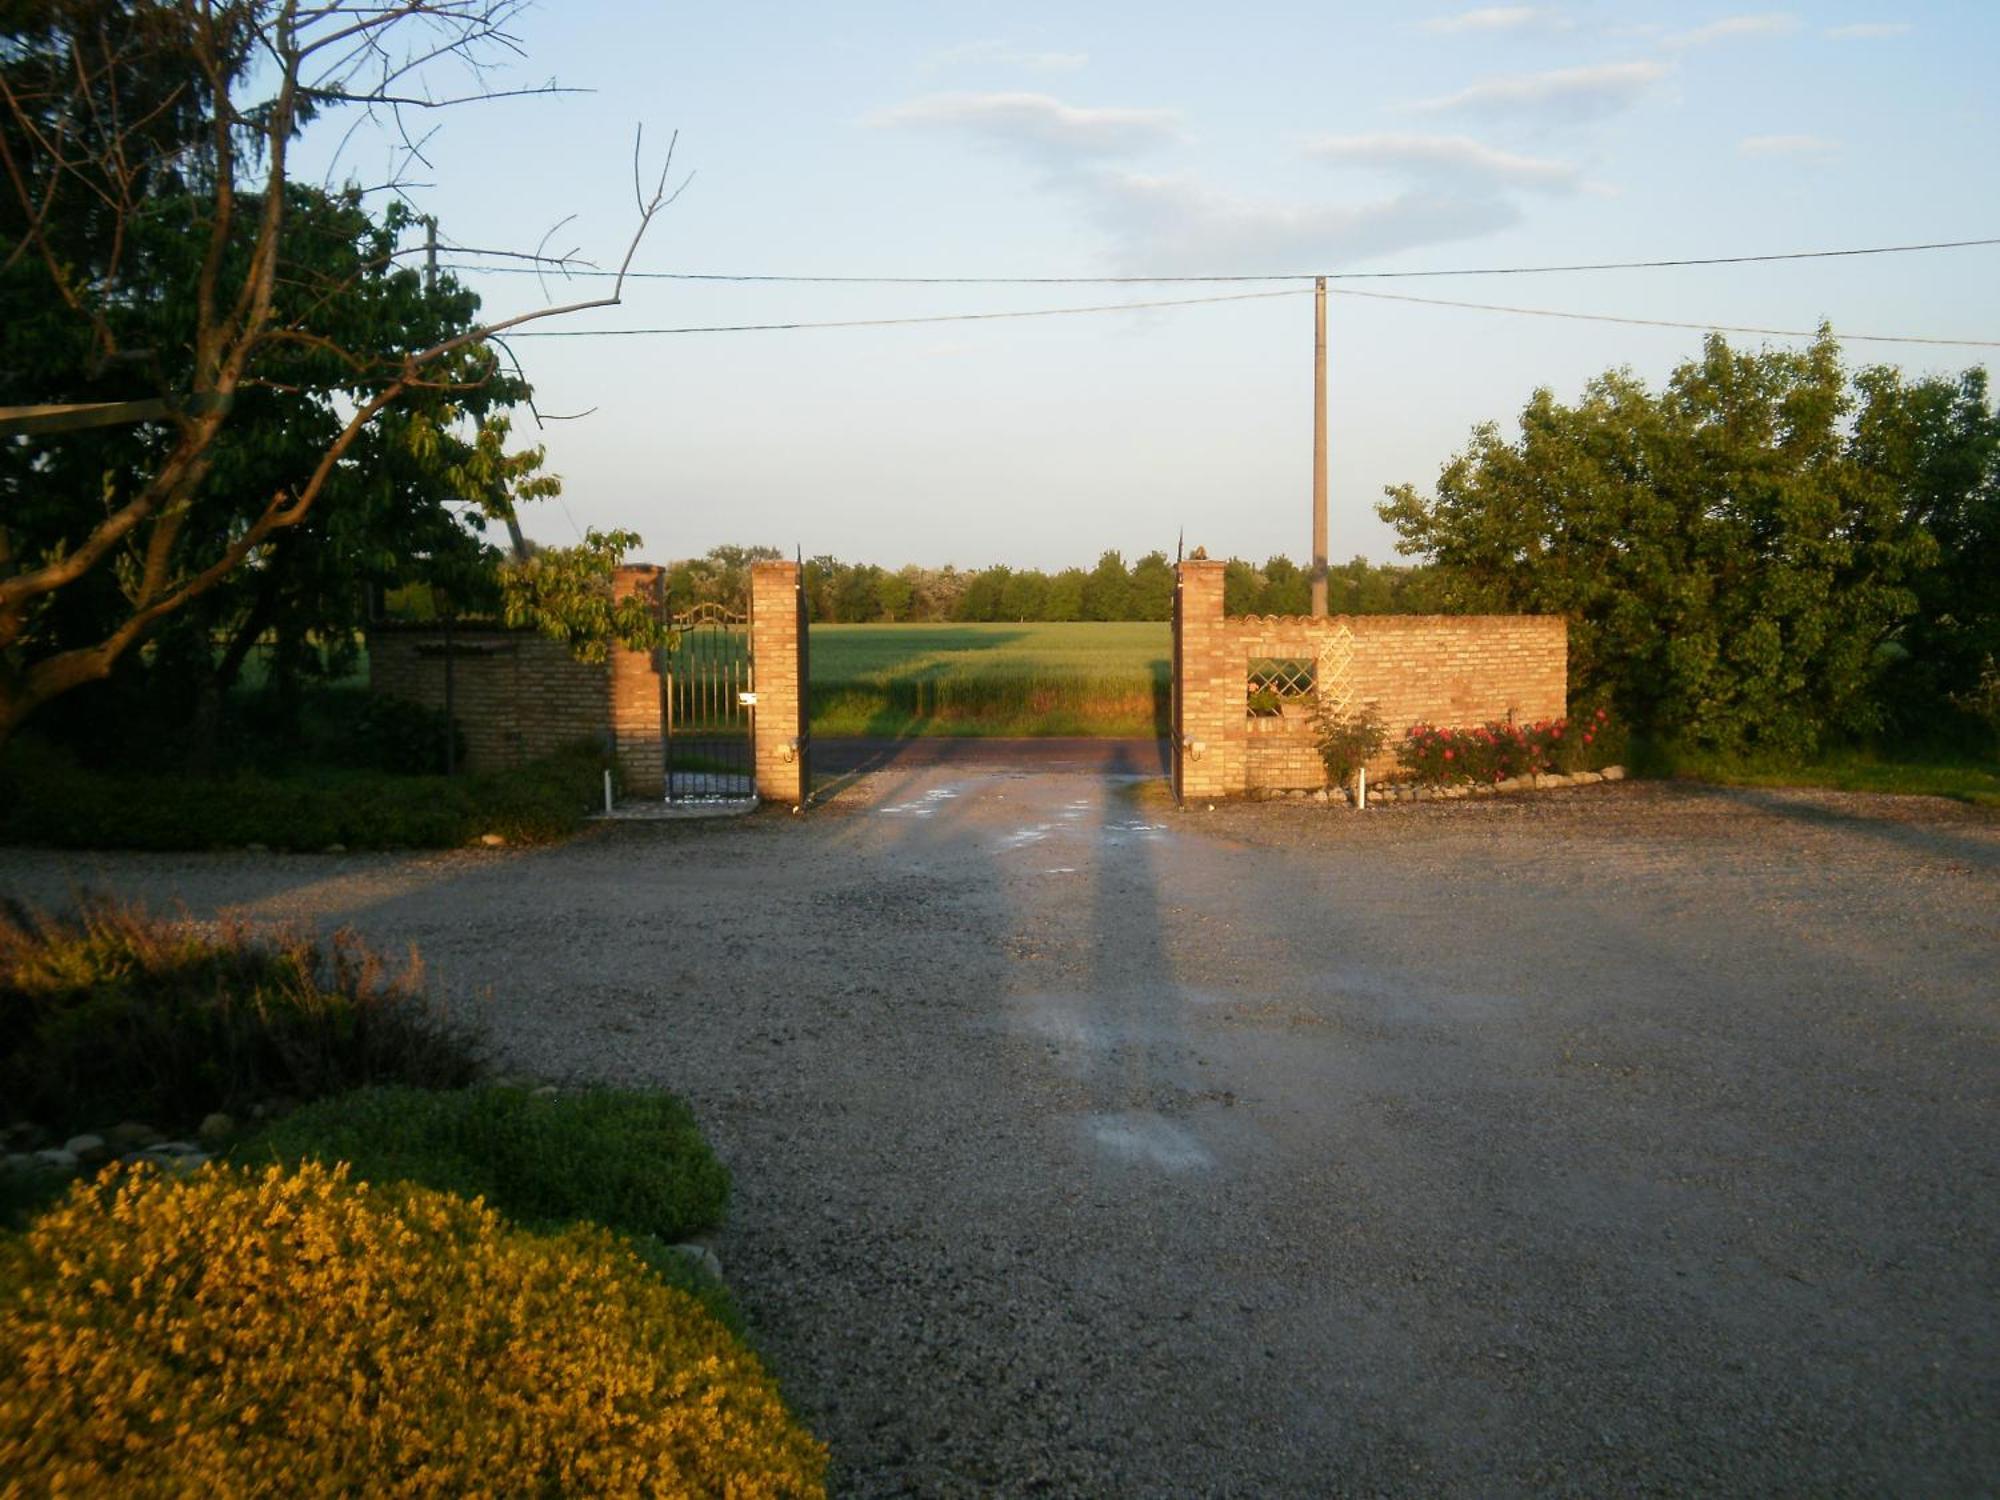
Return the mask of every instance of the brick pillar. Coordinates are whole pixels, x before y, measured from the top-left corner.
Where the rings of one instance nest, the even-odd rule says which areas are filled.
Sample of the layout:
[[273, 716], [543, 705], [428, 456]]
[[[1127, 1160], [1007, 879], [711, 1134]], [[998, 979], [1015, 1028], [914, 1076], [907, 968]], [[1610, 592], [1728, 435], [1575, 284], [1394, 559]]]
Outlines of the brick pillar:
[[1246, 785], [1246, 665], [1239, 636], [1225, 628], [1223, 616], [1224, 562], [1197, 557], [1178, 564], [1179, 617], [1174, 668], [1182, 739], [1176, 750], [1181, 796], [1189, 800], [1240, 793]]
[[807, 698], [802, 670], [801, 612], [799, 603], [800, 567], [795, 562], [759, 561], [751, 566], [751, 646], [757, 699], [753, 713], [753, 746], [756, 790], [761, 799], [801, 806], [806, 800]]
[[[665, 796], [665, 769], [660, 664], [657, 653], [635, 651], [614, 645], [609, 659], [611, 735], [624, 790], [627, 795], [658, 798]], [[621, 600], [633, 594], [649, 594], [664, 611], [664, 570], [657, 565], [627, 565], [616, 568], [613, 583], [614, 598]]]

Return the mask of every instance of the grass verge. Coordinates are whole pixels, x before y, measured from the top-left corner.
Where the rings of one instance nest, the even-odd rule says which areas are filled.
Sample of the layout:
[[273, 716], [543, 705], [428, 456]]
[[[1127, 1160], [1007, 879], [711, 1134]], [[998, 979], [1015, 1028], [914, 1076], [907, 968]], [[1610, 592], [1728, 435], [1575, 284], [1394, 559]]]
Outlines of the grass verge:
[[1844, 791], [1938, 796], [1989, 809], [2000, 809], [2000, 760], [1964, 755], [1889, 757], [1872, 751], [1835, 751], [1804, 764], [1749, 757], [1727, 757], [1690, 752], [1668, 753], [1655, 751], [1634, 763], [1641, 774], [1692, 778], [1724, 785], [1821, 788]]
[[10, 747], [0, 765], [0, 841], [67, 848], [198, 850], [259, 844], [285, 850], [458, 847], [491, 832], [513, 843], [546, 842], [573, 833], [601, 796], [602, 753], [582, 745], [514, 770], [453, 778], [351, 770], [314, 770], [278, 775], [247, 771], [221, 777], [88, 770], [46, 744], [23, 741]]

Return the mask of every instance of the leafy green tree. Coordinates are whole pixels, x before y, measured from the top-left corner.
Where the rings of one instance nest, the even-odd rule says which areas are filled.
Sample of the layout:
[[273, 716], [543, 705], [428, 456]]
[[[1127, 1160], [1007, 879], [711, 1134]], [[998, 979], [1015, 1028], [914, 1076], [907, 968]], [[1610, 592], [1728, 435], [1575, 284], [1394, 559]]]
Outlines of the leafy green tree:
[[1082, 618], [1095, 621], [1115, 621], [1130, 618], [1132, 606], [1132, 586], [1130, 574], [1120, 552], [1107, 549], [1086, 578], [1082, 592]]
[[1174, 569], [1163, 552], [1155, 550], [1146, 554], [1132, 565], [1131, 575], [1129, 619], [1158, 621], [1171, 619], [1175, 581]]
[[591, 528], [580, 545], [538, 549], [529, 557], [502, 565], [499, 576], [507, 625], [534, 629], [569, 646], [577, 660], [603, 664], [614, 646], [648, 652], [666, 644], [669, 635], [659, 599], [636, 593], [614, 598], [614, 571], [629, 552], [641, 545], [641, 537], [629, 531], [600, 532]]
[[1072, 621], [1086, 618], [1084, 611], [1085, 589], [1087, 576], [1083, 569], [1073, 567], [1059, 572], [1050, 579], [1040, 619], [1051, 621]]
[[1379, 511], [1399, 531], [1399, 550], [1429, 557], [1448, 608], [1558, 613], [1569, 619], [1572, 698], [1611, 697], [1629, 724], [1652, 735], [1718, 749], [1808, 753], [1827, 735], [1871, 727], [1876, 653], [1918, 606], [1911, 586], [1937, 555], [1931, 535], [1908, 514], [1894, 479], [1871, 467], [1845, 430], [1854, 403], [1830, 333], [1806, 350], [1739, 353], [1715, 336], [1655, 394], [1627, 372], [1611, 372], [1591, 382], [1575, 407], [1537, 390], [1521, 414], [1518, 440], [1487, 423], [1444, 469], [1431, 496], [1395, 486]]
[[[0, 404], [89, 408], [52, 415], [0, 456], [0, 741], [45, 703], [111, 675], [144, 641], [199, 657], [158, 637], [170, 619], [201, 600], [235, 623], [268, 598], [281, 616], [312, 594], [361, 588], [336, 555], [370, 557], [382, 572], [408, 534], [379, 524], [417, 471], [477, 507], [522, 498], [537, 479], [491, 416], [512, 396], [490, 339], [521, 321], [618, 302], [622, 278], [607, 297], [480, 325], [462, 292], [433, 301], [410, 275], [392, 270], [353, 199], [309, 191], [288, 177], [292, 144], [314, 117], [341, 104], [382, 105], [436, 64], [479, 66], [488, 48], [505, 47], [516, 0], [440, 0], [367, 7], [298, 5], [295, 0], [9, 0], [0, 54]], [[260, 585], [230, 604], [209, 598], [250, 568]], [[668, 199], [664, 179], [640, 210], [640, 234]]]
[[1011, 573], [1003, 586], [998, 619], [1017, 622], [1049, 619], [1050, 581], [1045, 573], [1039, 570], [1022, 570]]

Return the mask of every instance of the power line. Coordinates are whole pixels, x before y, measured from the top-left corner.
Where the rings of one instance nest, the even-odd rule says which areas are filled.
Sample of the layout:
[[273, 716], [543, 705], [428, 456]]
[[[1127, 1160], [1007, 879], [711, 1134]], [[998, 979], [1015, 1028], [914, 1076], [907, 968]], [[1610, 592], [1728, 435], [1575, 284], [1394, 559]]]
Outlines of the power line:
[[[1492, 266], [1421, 270], [1192, 275], [1055, 276], [904, 276], [771, 274], [627, 271], [627, 279], [762, 284], [931, 285], [1091, 285], [1216, 284], [1304, 280], [1384, 280], [1471, 276], [1505, 276], [1702, 267], [1863, 257], [2000, 246], [2000, 237], [1880, 246], [1758, 254], [1516, 266]], [[443, 269], [481, 275], [530, 275], [611, 278], [619, 273], [596, 268], [453, 264]]]
[[[509, 338], [596, 338], [847, 329], [1090, 315], [1305, 296], [1312, 292], [1310, 286], [1269, 291], [1070, 307], [864, 319], [609, 329], [557, 329], [509, 333]], [[1341, 288], [1330, 295], [1476, 311], [1635, 326], [1801, 338], [1816, 338], [1818, 331], [1706, 322], [1665, 320], [1484, 303]], [[1958, 339], [1911, 335], [1841, 333], [1840, 340], [1979, 348], [2000, 348], [2000, 339]]]
[[1280, 290], [1073, 307], [1012, 311], [998, 311], [889, 318], [647, 328], [565, 329], [510, 332], [508, 338], [591, 338], [864, 328], [1034, 318], [1108, 313], [1303, 296], [1310, 293], [1311, 288], [1289, 288]]
[[[1818, 331], [1703, 322], [1664, 320], [1482, 303], [1348, 289], [1332, 295], [1518, 315], [1634, 326], [1803, 338], [1817, 337]], [[2000, 349], [2000, 339], [1961, 339], [1908, 335], [1891, 335], [1839, 332], [1835, 336], [1842, 342], [1854, 341]]]

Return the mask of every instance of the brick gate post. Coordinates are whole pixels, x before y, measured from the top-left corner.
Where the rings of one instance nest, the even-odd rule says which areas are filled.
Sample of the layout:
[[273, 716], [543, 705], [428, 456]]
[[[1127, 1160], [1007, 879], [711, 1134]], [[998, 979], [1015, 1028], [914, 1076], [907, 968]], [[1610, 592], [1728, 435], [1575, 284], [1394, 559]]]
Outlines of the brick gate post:
[[803, 673], [802, 611], [799, 606], [800, 568], [796, 562], [760, 561], [751, 566], [751, 643], [756, 702], [753, 714], [753, 748], [756, 790], [761, 799], [803, 805], [807, 799], [806, 760], [808, 702]]
[[[610, 735], [626, 794], [656, 798], [665, 796], [665, 767], [661, 677], [658, 654], [613, 646], [609, 657]], [[620, 600], [635, 594], [649, 595], [664, 612], [664, 569], [656, 565], [626, 565], [616, 568], [613, 581], [613, 597]]]
[[1245, 774], [1246, 666], [1239, 637], [1224, 629], [1224, 562], [1197, 557], [1178, 564], [1178, 628], [1175, 635], [1174, 686], [1178, 704], [1180, 743], [1174, 747], [1178, 791], [1184, 800], [1241, 793]]

